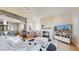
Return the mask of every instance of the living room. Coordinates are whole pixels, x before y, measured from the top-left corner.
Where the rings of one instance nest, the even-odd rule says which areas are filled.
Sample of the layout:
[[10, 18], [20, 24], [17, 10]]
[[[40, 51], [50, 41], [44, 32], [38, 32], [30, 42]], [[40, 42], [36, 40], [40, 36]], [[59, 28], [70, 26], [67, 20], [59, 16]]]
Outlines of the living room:
[[[78, 38], [79, 40], [78, 36], [79, 30], [78, 19], [79, 11], [78, 13], [79, 8], [69, 7], [28, 7], [30, 8], [26, 7], [0, 7], [0, 20], [1, 20], [0, 22], [2, 22], [0, 27], [1, 27], [2, 30], [0, 31], [1, 33], [0, 37], [2, 38], [0, 38], [1, 42], [0, 44], [2, 47], [0, 49], [2, 51], [8, 51], [6, 50], [11, 51], [9, 50], [14, 51], [21, 51], [19, 50], [24, 51], [77, 51], [79, 50], [78, 47], [79, 49], [78, 43], [79, 45]], [[4, 46], [3, 44], [5, 40], [8, 43], [5, 43], [7, 46]], [[10, 47], [9, 47], [8, 44], [12, 46]], [[7, 31], [7, 35], [6, 33]], [[8, 47], [10, 48], [6, 48]]]

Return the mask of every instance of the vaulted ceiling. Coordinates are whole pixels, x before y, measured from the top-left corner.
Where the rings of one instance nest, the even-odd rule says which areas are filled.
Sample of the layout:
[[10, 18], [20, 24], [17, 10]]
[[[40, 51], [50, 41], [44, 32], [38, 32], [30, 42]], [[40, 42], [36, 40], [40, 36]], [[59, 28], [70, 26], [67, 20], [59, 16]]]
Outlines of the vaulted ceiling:
[[[72, 13], [70, 12], [74, 9], [71, 7], [29, 7], [30, 11], [31, 11], [31, 15], [35, 17], [40, 17], [52, 15], [54, 16], [63, 15], [68, 13]], [[5, 10], [12, 13], [22, 16], [27, 18], [27, 13], [25, 9], [28, 7], [23, 8], [25, 7], [0, 7], [0, 9]]]
[[63, 14], [72, 13], [70, 12], [74, 9], [73, 8], [65, 7], [39, 7], [35, 8], [33, 7], [31, 8], [30, 8], [32, 12], [33, 16], [35, 16], [40, 17], [53, 15], [54, 16], [65, 15]]

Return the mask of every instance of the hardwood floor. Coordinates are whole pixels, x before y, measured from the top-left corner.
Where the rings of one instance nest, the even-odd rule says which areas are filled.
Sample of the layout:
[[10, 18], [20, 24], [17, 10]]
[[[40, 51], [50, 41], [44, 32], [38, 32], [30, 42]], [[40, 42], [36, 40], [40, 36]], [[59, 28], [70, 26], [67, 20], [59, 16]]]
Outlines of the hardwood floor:
[[52, 42], [53, 43], [56, 45], [57, 49], [57, 51], [79, 51], [79, 49], [73, 44], [67, 44], [62, 42], [55, 39], [53, 39]]

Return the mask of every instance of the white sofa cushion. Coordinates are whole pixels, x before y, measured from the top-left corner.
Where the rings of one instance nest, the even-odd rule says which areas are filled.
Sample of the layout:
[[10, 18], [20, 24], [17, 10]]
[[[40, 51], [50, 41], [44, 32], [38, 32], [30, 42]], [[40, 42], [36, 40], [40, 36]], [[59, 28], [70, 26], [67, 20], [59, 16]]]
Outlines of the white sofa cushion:
[[15, 49], [13, 48], [4, 40], [0, 40], [0, 52], [1, 50], [4, 51], [10, 50], [8, 51], [13, 50]]
[[18, 43], [23, 42], [20, 38], [19, 36], [12, 36], [14, 37], [10, 36], [12, 37], [8, 36], [7, 35], [6, 39], [8, 43], [9, 44], [14, 47], [16, 47], [16, 46]]

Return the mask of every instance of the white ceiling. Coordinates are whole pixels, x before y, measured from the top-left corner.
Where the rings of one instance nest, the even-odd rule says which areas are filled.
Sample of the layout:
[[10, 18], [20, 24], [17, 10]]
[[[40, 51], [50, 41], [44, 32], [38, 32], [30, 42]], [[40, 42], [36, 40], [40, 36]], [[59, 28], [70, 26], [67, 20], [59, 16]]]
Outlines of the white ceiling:
[[70, 12], [74, 9], [70, 7], [31, 7], [30, 10], [31, 8], [31, 12], [33, 16], [40, 17], [53, 15], [54, 16], [63, 15], [68, 13], [72, 13]]
[[[29, 7], [31, 11], [31, 15], [34, 17], [40, 17], [54, 15], [52, 16], [62, 15], [68, 13], [70, 13], [73, 9], [73, 7]], [[14, 13], [21, 16], [27, 17], [27, 13], [25, 9], [26, 8], [28, 7], [23, 8], [25, 7], [5, 7], [7, 8], [3, 7], [0, 7], [0, 9], [6, 10], [6, 11]]]

